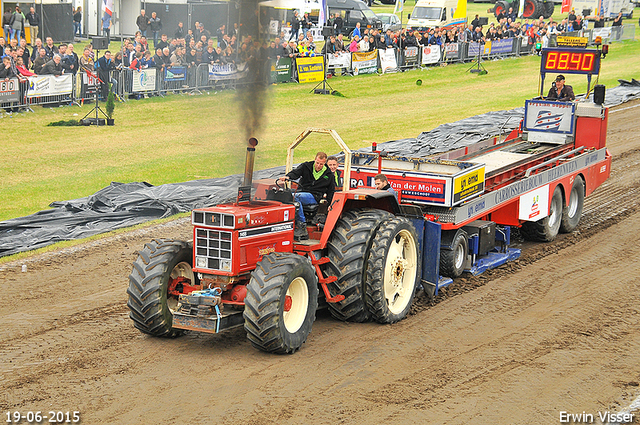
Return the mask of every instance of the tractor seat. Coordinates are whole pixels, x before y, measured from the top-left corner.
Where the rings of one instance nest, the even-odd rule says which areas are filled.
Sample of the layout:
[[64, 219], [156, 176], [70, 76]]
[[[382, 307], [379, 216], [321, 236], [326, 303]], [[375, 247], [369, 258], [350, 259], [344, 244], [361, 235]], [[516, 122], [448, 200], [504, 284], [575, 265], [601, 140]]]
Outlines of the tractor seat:
[[313, 205], [302, 205], [303, 209], [303, 212], [307, 220], [310, 220], [317, 213], [319, 206], [319, 204], [315, 204]]

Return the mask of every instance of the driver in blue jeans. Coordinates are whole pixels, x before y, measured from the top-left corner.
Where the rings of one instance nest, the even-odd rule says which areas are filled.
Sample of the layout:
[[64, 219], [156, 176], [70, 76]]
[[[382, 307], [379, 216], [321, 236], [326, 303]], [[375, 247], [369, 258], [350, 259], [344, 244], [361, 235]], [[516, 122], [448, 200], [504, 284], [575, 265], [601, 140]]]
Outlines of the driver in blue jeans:
[[296, 212], [296, 226], [294, 232], [294, 240], [304, 240], [308, 239], [308, 234], [306, 226], [306, 221], [302, 207], [304, 205], [316, 205], [325, 197], [329, 203], [331, 201], [335, 188], [335, 179], [333, 174], [330, 169], [326, 166], [327, 158], [327, 154], [323, 152], [318, 152], [314, 160], [302, 163], [283, 177], [279, 178], [280, 183], [289, 180], [298, 180], [298, 191], [294, 194], [294, 198], [300, 205]]

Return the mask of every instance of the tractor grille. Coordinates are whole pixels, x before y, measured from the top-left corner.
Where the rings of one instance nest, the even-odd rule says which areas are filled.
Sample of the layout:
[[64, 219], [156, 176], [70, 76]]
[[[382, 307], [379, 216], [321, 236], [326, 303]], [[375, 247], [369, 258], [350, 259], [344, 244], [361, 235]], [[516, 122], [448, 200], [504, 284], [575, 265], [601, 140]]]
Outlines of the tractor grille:
[[204, 229], [196, 229], [196, 267], [225, 271], [231, 271], [232, 247], [232, 232]]

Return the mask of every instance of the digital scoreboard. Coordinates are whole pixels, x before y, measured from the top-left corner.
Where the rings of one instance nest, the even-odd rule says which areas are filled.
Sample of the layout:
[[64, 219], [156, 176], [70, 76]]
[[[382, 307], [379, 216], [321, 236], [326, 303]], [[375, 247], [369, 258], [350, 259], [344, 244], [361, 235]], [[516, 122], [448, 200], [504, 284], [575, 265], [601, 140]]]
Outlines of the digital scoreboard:
[[600, 71], [601, 58], [600, 51], [581, 48], [561, 47], [559, 48], [546, 48], [542, 50], [542, 54], [540, 68], [541, 79], [540, 96], [544, 96], [547, 89], [544, 84], [545, 78], [547, 73], [558, 75], [565, 74], [582, 74], [587, 76], [587, 95], [590, 91], [591, 79], [592, 75], [598, 75]]
[[541, 73], [550, 73], [587, 74], [591, 75], [599, 73], [600, 63], [600, 52], [593, 50], [566, 48], [568, 49], [546, 49], [542, 51], [541, 69]]

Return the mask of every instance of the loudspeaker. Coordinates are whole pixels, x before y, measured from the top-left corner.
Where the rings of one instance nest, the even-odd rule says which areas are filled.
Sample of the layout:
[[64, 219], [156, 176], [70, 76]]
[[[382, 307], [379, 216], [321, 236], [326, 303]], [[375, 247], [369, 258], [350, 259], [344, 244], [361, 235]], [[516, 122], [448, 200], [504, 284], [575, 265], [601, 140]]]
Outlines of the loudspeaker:
[[331, 26], [323, 26], [322, 33], [323, 37], [329, 37], [333, 35], [334, 35], [334, 28]]
[[488, 25], [488, 21], [490, 19], [487, 17], [479, 17], [479, 25], [484, 26]]
[[600, 105], [604, 104], [605, 96], [605, 86], [603, 85], [596, 85], [594, 88], [594, 103]]
[[91, 39], [91, 43], [94, 49], [99, 50], [103, 50], [108, 49], [109, 45], [109, 44], [106, 37], [95, 37]]

